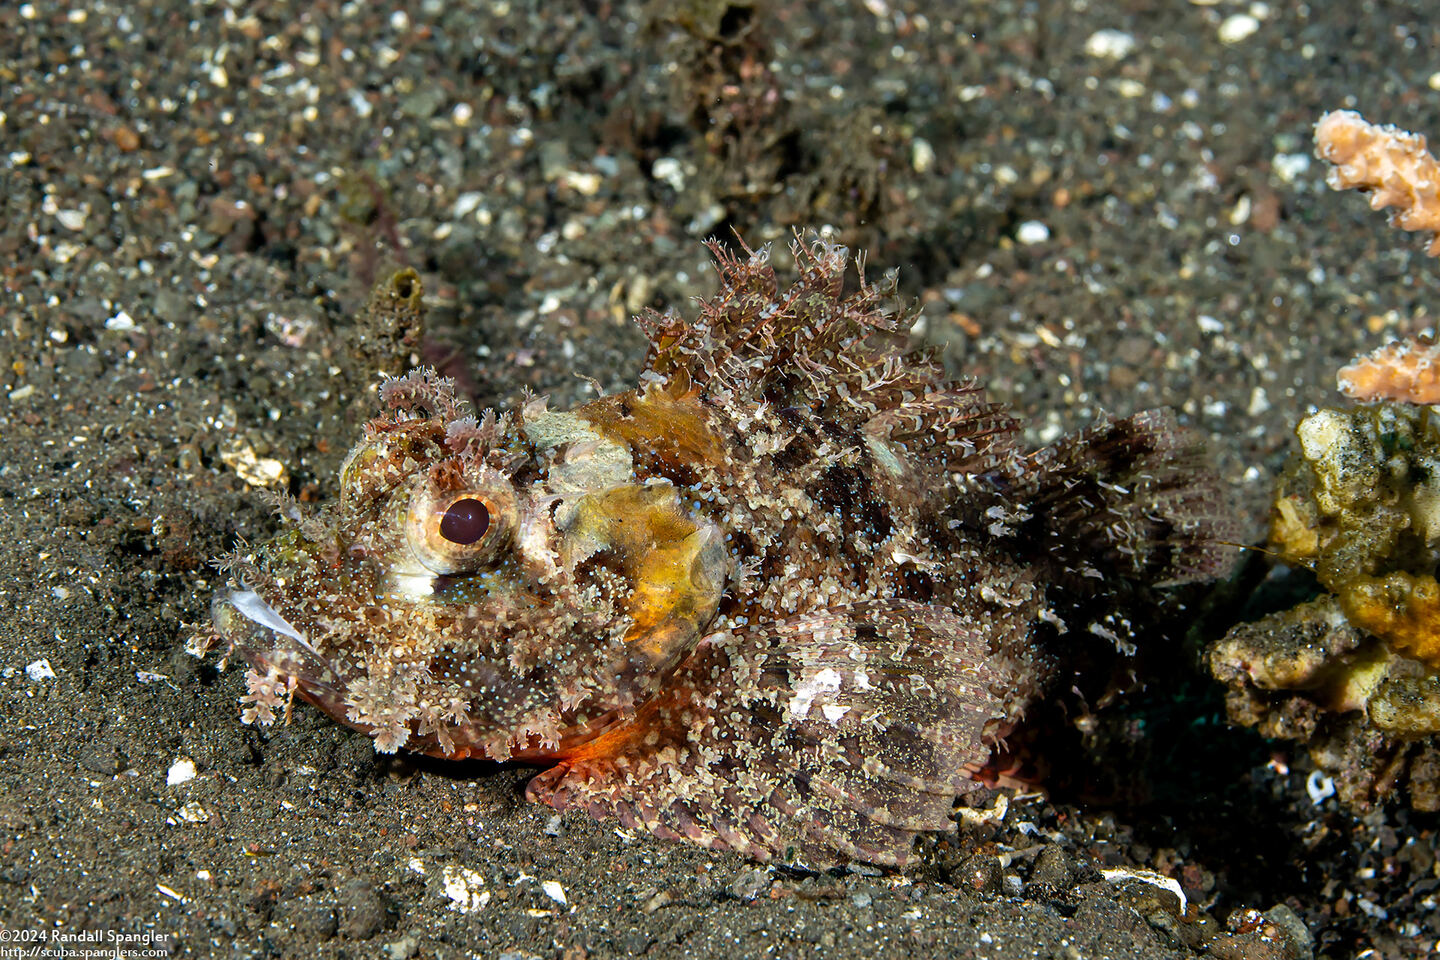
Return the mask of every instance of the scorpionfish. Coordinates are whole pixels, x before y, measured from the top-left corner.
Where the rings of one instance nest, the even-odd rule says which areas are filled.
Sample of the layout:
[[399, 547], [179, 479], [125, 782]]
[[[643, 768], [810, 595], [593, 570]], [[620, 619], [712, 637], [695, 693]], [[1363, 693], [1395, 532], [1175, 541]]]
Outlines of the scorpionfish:
[[339, 499], [293, 521], [279, 537], [227, 562], [232, 584], [216, 597], [200, 647], [223, 641], [248, 661], [245, 722], [271, 723], [297, 696], [372, 738], [376, 750], [545, 765], [526, 788], [529, 799], [762, 860], [905, 865], [920, 833], [942, 830], [994, 745], [1060, 675], [1070, 646], [1124, 641], [1120, 595], [1211, 577], [1223, 569], [1224, 520], [1197, 441], [1162, 410], [1101, 422], [1034, 453], [1020, 450], [1017, 422], [972, 381], [948, 379], [933, 352], [910, 349], [914, 311], [899, 304], [893, 282], [847, 284], [846, 248], [796, 239], [796, 280], [779, 284], [766, 249], [732, 252], [712, 242], [721, 284], [692, 320], [651, 312], [639, 318], [651, 344], [636, 388], [560, 412], [534, 396], [476, 418], [448, 380], [425, 368], [380, 386], [383, 407], [339, 469]]

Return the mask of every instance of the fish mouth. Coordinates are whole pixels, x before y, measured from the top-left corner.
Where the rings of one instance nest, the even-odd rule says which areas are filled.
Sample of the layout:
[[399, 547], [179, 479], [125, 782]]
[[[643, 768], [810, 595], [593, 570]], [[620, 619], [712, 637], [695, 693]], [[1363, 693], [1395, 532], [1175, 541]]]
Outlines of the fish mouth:
[[216, 632], [255, 666], [265, 668], [274, 667], [285, 673], [298, 674], [308, 656], [320, 657], [319, 652], [300, 631], [254, 591], [243, 587], [219, 592], [211, 601], [211, 618]]

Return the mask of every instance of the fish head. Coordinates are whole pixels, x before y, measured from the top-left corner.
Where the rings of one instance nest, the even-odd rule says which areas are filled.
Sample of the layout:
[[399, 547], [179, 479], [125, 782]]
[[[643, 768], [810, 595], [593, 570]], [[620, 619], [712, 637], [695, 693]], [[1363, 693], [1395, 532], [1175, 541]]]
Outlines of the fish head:
[[723, 535], [669, 480], [637, 476], [629, 446], [597, 429], [583, 414], [550, 411], [543, 400], [532, 400], [513, 414], [468, 416], [447, 381], [423, 370], [381, 388], [390, 413], [370, 422], [339, 470], [339, 499], [312, 516], [295, 512], [293, 527], [231, 563], [232, 582], [212, 603], [213, 634], [248, 660], [245, 719], [267, 723], [294, 693], [374, 738], [377, 749], [500, 759], [557, 757], [624, 721], [663, 688], [666, 680], [699, 642], [718, 608], [729, 570]]

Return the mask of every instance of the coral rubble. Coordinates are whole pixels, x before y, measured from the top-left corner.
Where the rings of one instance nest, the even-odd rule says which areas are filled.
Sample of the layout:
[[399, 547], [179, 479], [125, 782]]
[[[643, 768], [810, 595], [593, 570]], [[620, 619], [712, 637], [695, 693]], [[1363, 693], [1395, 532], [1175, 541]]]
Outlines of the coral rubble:
[[1363, 405], [1350, 410], [1323, 409], [1303, 420], [1297, 429], [1300, 449], [1278, 484], [1272, 515], [1270, 545], [1284, 562], [1312, 570], [1327, 593], [1315, 600], [1234, 628], [1208, 652], [1211, 671], [1230, 688], [1228, 706], [1231, 719], [1272, 736], [1306, 741], [1317, 764], [1336, 776], [1342, 799], [1359, 806], [1404, 784], [1415, 806], [1434, 810], [1440, 798], [1435, 773], [1440, 754], [1435, 736], [1440, 730], [1440, 588], [1433, 575], [1440, 557], [1440, 423], [1430, 409], [1395, 405]]
[[[1317, 766], [1335, 776], [1341, 801], [1359, 807], [1403, 789], [1416, 809], [1440, 810], [1440, 582], [1440, 412], [1424, 404], [1440, 402], [1440, 375], [1433, 338], [1420, 338], [1390, 345], [1344, 367], [1338, 380], [1351, 398], [1399, 401], [1315, 411], [1295, 428], [1300, 447], [1278, 483], [1272, 511], [1270, 546], [1283, 562], [1313, 571], [1324, 594], [1312, 601], [1234, 628], [1207, 652], [1211, 671], [1229, 687], [1228, 711], [1232, 720], [1272, 736], [1305, 742]], [[1335, 164], [1328, 181], [1335, 188], [1372, 190], [1372, 207], [1395, 207], [1392, 223], [1407, 230], [1440, 230], [1440, 166], [1426, 151], [1424, 137], [1370, 124], [1352, 112], [1328, 113], [1316, 127], [1317, 154]], [[1440, 238], [1428, 250], [1440, 252]]]

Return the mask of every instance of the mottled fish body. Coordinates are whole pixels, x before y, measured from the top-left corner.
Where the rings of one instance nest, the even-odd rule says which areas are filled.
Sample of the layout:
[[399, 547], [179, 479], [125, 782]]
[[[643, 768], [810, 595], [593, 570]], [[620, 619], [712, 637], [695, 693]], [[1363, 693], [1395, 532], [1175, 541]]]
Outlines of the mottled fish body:
[[722, 284], [693, 321], [653, 314], [641, 319], [652, 344], [637, 388], [561, 412], [536, 399], [476, 418], [433, 371], [417, 371], [381, 387], [384, 408], [341, 467], [339, 498], [229, 566], [234, 585], [214, 601], [214, 635], [248, 660], [245, 720], [268, 724], [295, 694], [374, 739], [376, 749], [549, 764], [528, 786], [531, 799], [760, 859], [905, 864], [917, 833], [942, 829], [994, 742], [1044, 690], [1065, 657], [1062, 630], [1081, 628], [1117, 585], [1182, 583], [1219, 571], [1220, 512], [1194, 443], [1163, 411], [1108, 421], [1032, 455], [1017, 449], [1015, 421], [970, 381], [950, 382], [930, 355], [907, 351], [911, 316], [895, 305], [893, 290], [864, 284], [845, 294], [846, 250], [819, 243], [795, 247], [799, 280], [782, 289], [763, 250], [736, 257], [715, 246]]

